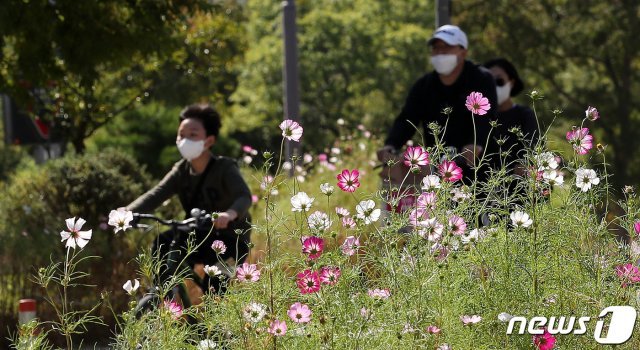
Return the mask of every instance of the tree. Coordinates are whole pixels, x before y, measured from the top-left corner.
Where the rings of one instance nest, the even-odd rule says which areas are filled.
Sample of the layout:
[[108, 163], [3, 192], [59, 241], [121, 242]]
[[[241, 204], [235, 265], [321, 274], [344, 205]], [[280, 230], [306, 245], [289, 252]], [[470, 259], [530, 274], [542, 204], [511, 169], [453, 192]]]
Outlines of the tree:
[[[300, 69], [301, 115], [306, 134], [305, 146], [313, 150], [321, 150], [332, 139], [338, 137], [337, 119], [342, 118], [352, 125], [361, 123], [379, 128], [381, 124], [389, 123], [399, 111], [409, 88], [427, 69], [428, 56], [426, 42], [433, 27], [433, 4], [423, 1], [366, 1], [362, 0], [342, 1], [321, 0], [317, 1], [297, 1], [297, 10]], [[282, 44], [281, 9], [279, 3], [265, 0], [258, 0], [247, 3], [249, 40], [252, 44], [246, 54], [238, 88], [232, 97], [234, 103], [233, 112], [240, 130], [248, 131], [254, 146], [276, 148], [277, 139], [270, 140], [272, 129], [283, 116], [282, 93]]]
[[34, 113], [41, 114], [53, 121], [65, 140], [69, 140], [78, 152], [84, 151], [84, 140], [113, 117], [149, 96], [152, 85], [150, 74], [160, 67], [165, 57], [170, 57], [180, 43], [175, 30], [186, 27], [189, 14], [206, 7], [204, 0], [146, 0], [135, 2], [120, 0], [104, 2], [60, 0], [52, 1], [7, 0], [0, 3], [0, 42], [2, 49], [0, 60], [0, 88], [8, 91]]
[[559, 106], [575, 126], [583, 117], [587, 105], [599, 108], [602, 119], [589, 127], [596, 133], [596, 141], [609, 145], [607, 154], [612, 156], [614, 179], [617, 186], [637, 183], [640, 176], [640, 140], [637, 136], [640, 131], [640, 100], [632, 97], [640, 94], [640, 41], [636, 38], [640, 30], [640, 2], [633, 0], [600, 1], [596, 0], [573, 1], [569, 0], [526, 0], [514, 5], [512, 1], [502, 0], [491, 0], [456, 3], [454, 10], [454, 20], [466, 30], [470, 37], [471, 47], [477, 56], [485, 58], [504, 56], [510, 58], [521, 71], [529, 86], [541, 89], [547, 97], [547, 106]]

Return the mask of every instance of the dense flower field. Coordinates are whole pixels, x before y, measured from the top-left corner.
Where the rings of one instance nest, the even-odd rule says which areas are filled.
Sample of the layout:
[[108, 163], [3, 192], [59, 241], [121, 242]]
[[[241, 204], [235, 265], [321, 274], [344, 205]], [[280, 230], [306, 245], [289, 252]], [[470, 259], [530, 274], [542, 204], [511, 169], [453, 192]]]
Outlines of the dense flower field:
[[[363, 127], [341, 126], [350, 132], [327, 154], [305, 155], [293, 163], [276, 154], [244, 146], [247, 179], [256, 183], [252, 255], [241, 266], [226, 266], [234, 275], [227, 279], [218, 266], [204, 266], [204, 272], [230, 286], [225, 295], [205, 294], [202, 304], [185, 309], [168, 298], [160, 307], [138, 319], [132, 313], [138, 299], [150, 284], [157, 261], [141, 253], [139, 274], [122, 283], [131, 298], [131, 310], [121, 315], [112, 346], [119, 349], [262, 349], [266, 348], [355, 349], [383, 348], [392, 349], [588, 349], [601, 347], [594, 334], [600, 311], [611, 305], [638, 307], [640, 274], [638, 267], [640, 223], [637, 196], [633, 188], [625, 188], [619, 204], [627, 215], [616, 219], [631, 235], [625, 240], [610, 234], [607, 213], [611, 201], [605, 157], [584, 125], [599, 120], [598, 110], [589, 106], [582, 124], [567, 132], [566, 139], [574, 152], [560, 155], [543, 136], [523, 159], [524, 177], [496, 168], [485, 182], [463, 185], [463, 171], [441, 145], [427, 149], [412, 143], [398, 159], [407, 171], [401, 183], [381, 184], [372, 153], [379, 145]], [[51, 329], [65, 336], [68, 348], [75, 348], [72, 335], [82, 333], [84, 324], [101, 321], [91, 316], [91, 310], [73, 310], [65, 290], [92, 278], [82, 273], [83, 247], [91, 242], [92, 233], [81, 218], [69, 218], [60, 235], [68, 253], [66, 259], [41, 269], [36, 280], [51, 292], [49, 300], [59, 314]], [[129, 233], [132, 213], [117, 208], [108, 216], [117, 236]], [[284, 143], [303, 139], [303, 127], [290, 119], [279, 126]], [[44, 348], [46, 332], [32, 337], [29, 328], [42, 327], [33, 323], [24, 328], [16, 343]], [[482, 118], [490, 106], [477, 92], [466, 100], [472, 118]], [[571, 334], [580, 328], [570, 317], [587, 317], [584, 334]], [[635, 334], [620, 349], [639, 348], [640, 338]], [[228, 248], [218, 240], [211, 246], [212, 254], [222, 254]], [[248, 170], [255, 156], [266, 159], [263, 168]], [[549, 317], [543, 322], [525, 322], [537, 316]], [[484, 156], [474, 160], [477, 170], [483, 166]], [[512, 322], [514, 317], [525, 317], [524, 322]], [[426, 169], [428, 176], [412, 176]], [[198, 322], [185, 322], [188, 314]], [[527, 330], [518, 334], [523, 323]], [[160, 289], [161, 300], [167, 289]]]

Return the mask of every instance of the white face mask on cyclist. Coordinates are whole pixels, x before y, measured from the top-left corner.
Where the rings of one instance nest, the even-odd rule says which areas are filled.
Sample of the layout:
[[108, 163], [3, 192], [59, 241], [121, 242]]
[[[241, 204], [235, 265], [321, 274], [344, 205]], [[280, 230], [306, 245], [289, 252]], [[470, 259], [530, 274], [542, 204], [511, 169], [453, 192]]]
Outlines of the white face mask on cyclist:
[[201, 155], [204, 150], [204, 140], [195, 141], [185, 138], [182, 139], [177, 141], [176, 140], [176, 144], [180, 153], [181, 153], [182, 157], [188, 161], [190, 161], [196, 158]]
[[506, 83], [502, 86], [497, 86], [496, 88], [498, 103], [498, 105], [502, 105], [501, 104], [509, 99], [511, 91], [511, 83]]
[[456, 67], [458, 62], [457, 55], [453, 54], [438, 54], [440, 55], [435, 55], [430, 58], [431, 63], [436, 71], [438, 73], [442, 75], [449, 75]]

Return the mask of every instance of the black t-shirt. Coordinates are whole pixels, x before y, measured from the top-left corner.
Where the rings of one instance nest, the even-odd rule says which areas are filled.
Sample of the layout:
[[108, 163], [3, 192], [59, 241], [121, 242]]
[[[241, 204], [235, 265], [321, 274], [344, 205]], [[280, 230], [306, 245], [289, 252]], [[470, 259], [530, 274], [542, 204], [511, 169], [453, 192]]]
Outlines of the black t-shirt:
[[[499, 168], [504, 165], [511, 170], [515, 165], [517, 160], [523, 158], [526, 153], [526, 149], [530, 149], [534, 148], [538, 140], [538, 128], [535, 115], [531, 109], [525, 106], [515, 104], [513, 107], [506, 111], [497, 113], [497, 118], [498, 126], [491, 131], [489, 145], [487, 151], [489, 157], [494, 168]], [[520, 137], [512, 130], [517, 127], [522, 133]], [[500, 157], [498, 152], [508, 152], [508, 155]]]
[[[418, 127], [422, 124], [424, 140], [424, 146], [429, 147], [436, 143], [428, 124], [435, 121], [444, 129], [446, 124], [443, 140], [446, 146], [454, 146], [459, 153], [463, 146], [473, 144], [474, 138], [474, 121], [470, 112], [465, 105], [467, 96], [472, 92], [479, 92], [488, 98], [491, 107], [487, 114], [480, 116], [475, 114], [476, 144], [484, 146], [488, 134], [490, 118], [495, 118], [497, 106], [497, 99], [494, 78], [488, 70], [465, 60], [463, 71], [453, 85], [445, 86], [440, 80], [438, 74], [434, 71], [425, 75], [416, 82], [411, 89], [401, 112], [395, 120], [388, 134], [385, 144], [400, 148], [413, 136], [416, 130], [414, 126]], [[451, 112], [447, 120], [447, 116], [441, 112], [446, 107], [451, 107]]]

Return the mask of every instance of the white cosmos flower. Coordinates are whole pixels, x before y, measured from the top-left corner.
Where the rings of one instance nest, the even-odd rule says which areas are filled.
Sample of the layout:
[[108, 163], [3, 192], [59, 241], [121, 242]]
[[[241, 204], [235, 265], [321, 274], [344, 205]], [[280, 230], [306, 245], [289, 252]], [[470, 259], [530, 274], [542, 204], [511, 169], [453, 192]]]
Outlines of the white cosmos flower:
[[422, 181], [422, 189], [425, 191], [429, 191], [433, 189], [436, 189], [441, 187], [440, 183], [440, 179], [438, 176], [434, 175], [427, 175]]
[[118, 233], [121, 229], [124, 233], [128, 228], [131, 228], [130, 222], [133, 220], [133, 212], [125, 209], [126, 208], [119, 208], [116, 210], [111, 210], [108, 220], [108, 225], [114, 226], [114, 233]]
[[503, 312], [498, 315], [498, 320], [502, 322], [507, 322], [511, 320], [514, 316], [509, 314], [505, 312]]
[[327, 229], [331, 226], [332, 222], [327, 214], [319, 211], [317, 211], [308, 216], [308, 224], [310, 228], [318, 230], [323, 231]]
[[201, 340], [198, 345], [197, 350], [208, 350], [217, 349], [219, 348], [218, 345], [215, 341], [208, 339], [204, 339], [206, 340]]
[[486, 236], [486, 232], [484, 230], [476, 228], [467, 233], [462, 235], [461, 238], [462, 243], [465, 244], [476, 241], [476, 242], [481, 240]]
[[558, 163], [556, 159], [554, 154], [550, 152], [545, 152], [535, 156], [535, 160], [537, 165], [538, 165], [538, 170], [541, 171], [555, 169], [558, 167]]
[[140, 285], [140, 283], [138, 279], [134, 279], [133, 282], [130, 280], [129, 280], [123, 285], [123, 289], [130, 295], [132, 295], [136, 292]]
[[248, 322], [255, 323], [259, 322], [263, 319], [266, 314], [267, 309], [266, 305], [254, 302], [249, 303], [243, 310], [243, 316]]
[[576, 170], [576, 186], [582, 190], [583, 192], [587, 192], [594, 185], [599, 184], [600, 180], [597, 176], [596, 172], [591, 169], [580, 168]]
[[356, 217], [363, 220], [365, 224], [369, 224], [375, 222], [379, 219], [381, 213], [381, 209], [375, 209], [375, 202], [372, 200], [366, 200], [360, 202], [356, 207], [357, 214]]
[[334, 187], [328, 183], [324, 183], [320, 185], [320, 189], [322, 193], [328, 196], [330, 196], [334, 191]]
[[556, 170], [552, 169], [550, 170], [546, 170], [544, 171], [542, 176], [545, 181], [546, 182], [551, 185], [563, 186], [564, 182], [564, 178], [561, 172], [560, 172]]
[[205, 265], [204, 268], [204, 272], [211, 277], [212, 277], [223, 274], [222, 273], [222, 272], [218, 267], [214, 265], [210, 266], [211, 265]]
[[92, 230], [85, 231], [81, 231], [82, 226], [86, 223], [86, 220], [79, 218], [77, 219], [74, 217], [65, 220], [67, 227], [68, 231], [61, 231], [60, 234], [62, 238], [62, 242], [66, 241], [66, 247], [74, 248], [74, 250], [76, 246], [83, 248], [88, 242], [92, 236]]
[[307, 211], [310, 209], [314, 199], [313, 197], [309, 197], [305, 192], [298, 192], [297, 194], [291, 197], [292, 211], [299, 211], [297, 212]]
[[531, 226], [533, 222], [532, 220], [526, 212], [519, 211], [515, 211], [510, 214], [510, 218], [514, 226], [519, 227], [523, 227], [525, 228]]

